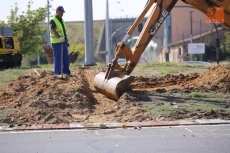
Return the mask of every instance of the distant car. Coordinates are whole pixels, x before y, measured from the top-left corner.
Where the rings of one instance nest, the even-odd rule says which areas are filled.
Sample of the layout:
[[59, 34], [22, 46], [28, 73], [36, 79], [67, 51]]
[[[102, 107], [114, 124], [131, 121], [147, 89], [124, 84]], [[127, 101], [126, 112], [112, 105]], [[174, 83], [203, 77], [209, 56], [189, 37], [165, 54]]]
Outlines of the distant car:
[[[124, 58], [119, 58], [118, 61], [119, 66], [120, 65], [124, 65], [126, 63], [126, 59]], [[147, 63], [147, 62], [144, 58], [140, 58], [138, 63]]]
[[211, 65], [212, 63], [201, 61], [184, 61], [185, 64], [206, 64]]
[[147, 63], [146, 59], [142, 58], [140, 58], [138, 63]]
[[118, 61], [119, 66], [120, 65], [124, 65], [126, 63], [126, 59], [124, 58], [119, 58]]

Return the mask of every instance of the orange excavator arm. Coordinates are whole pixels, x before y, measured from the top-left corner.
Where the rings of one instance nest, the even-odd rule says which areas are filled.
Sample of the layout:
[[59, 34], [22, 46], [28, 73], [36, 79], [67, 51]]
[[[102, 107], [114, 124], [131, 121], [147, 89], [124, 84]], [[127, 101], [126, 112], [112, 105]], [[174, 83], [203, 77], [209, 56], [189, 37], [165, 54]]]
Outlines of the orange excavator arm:
[[[177, 2], [179, 0], [148, 0], [148, 1], [139, 17], [134, 21], [132, 25], [128, 28], [127, 33], [122, 41], [117, 43], [116, 47], [116, 51], [114, 59], [109, 64], [107, 70], [104, 72], [99, 72], [94, 78], [94, 86], [96, 90], [110, 98], [116, 100], [118, 100], [123, 93], [127, 90], [129, 86], [132, 81], [131, 77], [129, 76], [136, 66], [143, 52], [158, 30]], [[208, 8], [220, 7], [224, 7], [224, 15], [225, 17], [223, 23], [225, 26], [230, 27], [230, 14], [228, 10], [230, 5], [229, 0], [181, 0], [190, 5], [204, 13], [207, 14]], [[142, 30], [136, 43], [133, 48], [130, 48], [124, 44], [130, 37], [141, 22], [147, 13], [148, 11], [150, 14]], [[122, 68], [117, 61], [121, 54], [124, 54], [126, 61], [125, 65]]]
[[[177, 2], [177, 0], [149, 0], [141, 14], [129, 28], [128, 27], [127, 33], [123, 40], [121, 42], [117, 43], [115, 56], [112, 62], [112, 66], [114, 63], [116, 66], [117, 62], [116, 62], [122, 53], [125, 57], [127, 62], [126, 63], [123, 68], [117, 67], [117, 70], [120, 71], [124, 72], [124, 70], [128, 76], [133, 70], [137, 64], [140, 58], [140, 57], [147, 46], [152, 39], [155, 34], [163, 23], [165, 19], [169, 14]], [[152, 10], [144, 26], [134, 47], [131, 49], [127, 46], [124, 45], [127, 40], [129, 38], [145, 16], [147, 12], [149, 12], [150, 8]]]

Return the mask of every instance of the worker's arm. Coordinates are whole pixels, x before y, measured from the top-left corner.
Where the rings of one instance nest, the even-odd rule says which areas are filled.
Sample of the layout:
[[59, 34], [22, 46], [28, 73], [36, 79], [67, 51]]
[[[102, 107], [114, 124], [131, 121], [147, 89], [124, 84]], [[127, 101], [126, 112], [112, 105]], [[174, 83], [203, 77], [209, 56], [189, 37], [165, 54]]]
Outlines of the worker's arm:
[[52, 29], [52, 33], [56, 36], [54, 37], [60, 38], [61, 36], [57, 33], [56, 29]]
[[50, 24], [51, 30], [53, 34], [54, 34], [56, 38], [60, 38], [61, 37], [56, 30], [56, 25], [54, 21], [52, 20], [51, 19]]

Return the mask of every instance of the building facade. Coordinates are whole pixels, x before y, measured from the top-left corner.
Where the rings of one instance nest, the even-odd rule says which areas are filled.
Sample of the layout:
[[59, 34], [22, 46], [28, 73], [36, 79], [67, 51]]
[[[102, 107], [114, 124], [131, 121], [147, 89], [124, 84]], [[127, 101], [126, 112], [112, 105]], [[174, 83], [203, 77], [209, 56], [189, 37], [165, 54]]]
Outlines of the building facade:
[[[204, 43], [207, 38], [211, 36], [212, 37], [211, 46], [215, 46], [215, 42], [216, 32], [214, 25], [209, 23], [206, 23], [205, 19], [206, 15], [198, 10], [186, 4], [181, 1], [179, 1], [173, 9], [170, 15], [171, 17], [171, 43], [168, 43], [167, 46], [163, 46], [162, 52], [161, 52], [157, 55], [158, 57], [158, 62], [163, 62], [167, 61], [174, 62], [178, 62], [186, 60], [196, 60], [194, 59], [188, 58], [187, 48], [187, 44], [192, 42], [195, 43]], [[221, 28], [219, 34], [220, 40], [224, 40], [224, 32], [227, 29], [223, 27], [221, 31]], [[221, 25], [217, 25], [218, 27], [222, 27]], [[164, 38], [169, 36], [167, 35], [162, 37], [164, 37]], [[168, 55], [168, 60], [166, 57], [167, 53]], [[202, 57], [198, 59], [202, 61]], [[181, 56], [177, 56], [180, 55], [181, 53]]]

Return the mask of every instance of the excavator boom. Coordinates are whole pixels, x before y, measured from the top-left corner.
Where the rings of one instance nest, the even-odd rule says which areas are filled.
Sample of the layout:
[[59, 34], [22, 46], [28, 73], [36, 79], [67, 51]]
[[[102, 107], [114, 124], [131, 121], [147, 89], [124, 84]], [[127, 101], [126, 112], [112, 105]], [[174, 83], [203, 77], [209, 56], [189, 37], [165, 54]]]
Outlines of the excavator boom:
[[[94, 86], [98, 92], [99, 92], [114, 100], [118, 100], [123, 93], [128, 90], [129, 86], [132, 81], [132, 77], [130, 75], [136, 66], [141, 56], [145, 49], [167, 17], [178, 1], [179, 0], [148, 0], [148, 1], [140, 15], [127, 30], [127, 33], [122, 41], [117, 43], [116, 47], [116, 51], [114, 59], [109, 63], [107, 69], [103, 72], [99, 72], [94, 78]], [[215, 8], [222, 8], [224, 12], [224, 19], [220, 21], [224, 26], [230, 27], [230, 0], [181, 0], [190, 5], [204, 13], [208, 15], [208, 10], [212, 8], [215, 12]], [[141, 22], [147, 13], [148, 12], [150, 13], [136, 43], [133, 48], [130, 48], [124, 44], [130, 37]], [[121, 54], [124, 54], [126, 61], [125, 65], [123, 67], [119, 65], [117, 61]], [[210, 20], [211, 18], [214, 23], [213, 19], [210, 15]]]

